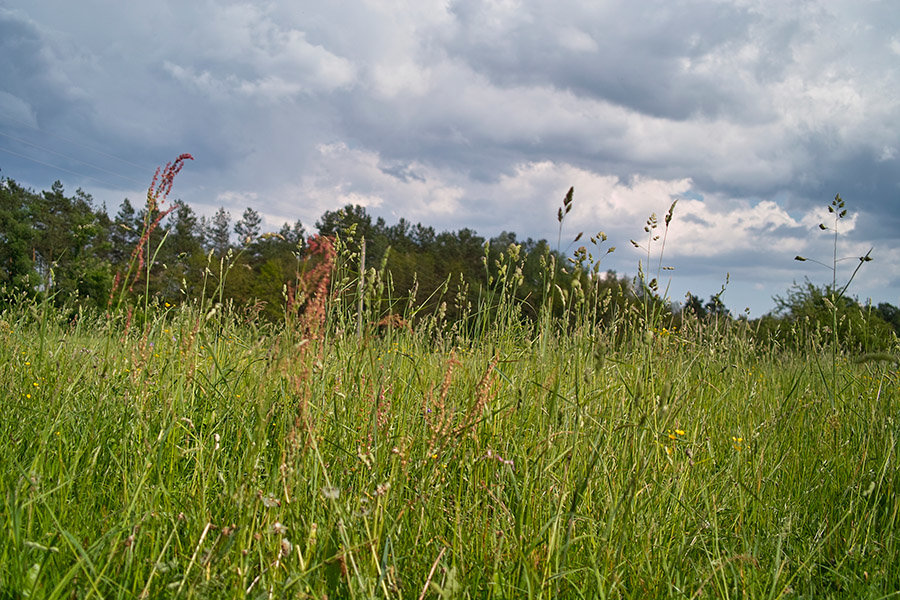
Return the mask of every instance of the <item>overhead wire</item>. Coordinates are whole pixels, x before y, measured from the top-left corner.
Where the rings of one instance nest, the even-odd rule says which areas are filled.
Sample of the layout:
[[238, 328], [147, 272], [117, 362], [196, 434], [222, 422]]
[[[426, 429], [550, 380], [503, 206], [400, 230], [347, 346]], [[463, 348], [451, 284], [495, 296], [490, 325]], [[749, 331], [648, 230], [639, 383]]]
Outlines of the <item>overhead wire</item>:
[[80, 177], [91, 179], [111, 189], [119, 187], [112, 183], [84, 173], [73, 171], [69, 169], [30, 157], [20, 153], [4, 148], [0, 147], [0, 151], [22, 158], [26, 160]]
[[143, 171], [147, 169], [146, 165], [140, 165], [120, 157], [92, 147], [88, 146], [83, 143], [52, 132], [46, 131], [28, 122], [10, 115], [4, 112], [0, 112], [0, 116], [9, 121], [13, 121], [19, 124], [39, 132], [45, 135], [51, 136], [71, 144], [84, 148], [93, 152], [137, 168]]
[[121, 174], [77, 158], [65, 154], [8, 134], [0, 131], [0, 135], [15, 141], [38, 149], [43, 151], [89, 167], [139, 185], [144, 183], [129, 176]]
[[[141, 188], [147, 183], [130, 176], [89, 162], [10, 134], [0, 131], [0, 136], [10, 139], [17, 143], [32, 147], [40, 151], [58, 156], [62, 158], [98, 171], [121, 179]], [[65, 142], [138, 169], [142, 171], [147, 171], [147, 167], [103, 151], [93, 148], [75, 140], [42, 129], [28, 122], [10, 115], [4, 112], [0, 112], [0, 119], [10, 123], [17, 123], [40, 134], [61, 140]], [[121, 189], [124, 185], [115, 183], [107, 179], [86, 173], [81, 170], [75, 170], [18, 152], [9, 148], [0, 147], [0, 151], [46, 167], [82, 178], [89, 179], [111, 189]]]

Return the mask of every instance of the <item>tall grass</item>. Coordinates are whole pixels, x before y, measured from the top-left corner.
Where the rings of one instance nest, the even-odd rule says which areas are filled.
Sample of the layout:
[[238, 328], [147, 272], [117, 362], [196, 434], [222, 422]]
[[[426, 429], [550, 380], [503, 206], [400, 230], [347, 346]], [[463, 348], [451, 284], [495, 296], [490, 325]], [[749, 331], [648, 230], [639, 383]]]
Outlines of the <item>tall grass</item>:
[[[509, 246], [492, 265], [486, 249], [484, 283], [474, 307], [449, 279], [436, 301], [456, 304], [452, 323], [442, 310], [420, 320], [415, 302], [397, 302], [416, 291], [394, 290], [386, 268], [370, 269], [339, 240], [318, 238], [306, 271], [285, 292], [285, 319], [275, 325], [223, 303], [215, 290], [177, 308], [145, 298], [141, 321], [84, 313], [74, 320], [49, 311], [47, 304], [21, 305], [0, 313], [0, 378], [5, 394], [1, 438], [0, 598], [294, 597], [299, 598], [685, 598], [890, 597], [900, 590], [898, 533], [898, 371], [893, 360], [855, 361], [812, 342], [803, 352], [759, 343], [744, 322], [713, 324], [689, 319], [675, 332], [660, 309], [661, 244], [656, 279], [640, 282], [640, 303], [625, 303], [585, 288], [600, 280], [575, 277], [567, 290], [557, 284], [555, 258], [547, 255], [544, 302], [535, 320], [523, 315], [520, 248]], [[569, 268], [596, 273], [599, 259], [583, 251]], [[655, 216], [648, 223], [647, 266], [657, 237]], [[826, 356], [835, 366], [830, 380], [815, 365]], [[560, 211], [560, 225], [572, 206], [571, 191]]]
[[[4, 527], [0, 528], [0, 586], [7, 597], [451, 597], [534, 598], [885, 597], [899, 590], [897, 438], [898, 376], [894, 363], [838, 360], [835, 402], [810, 356], [757, 344], [743, 325], [713, 328], [694, 321], [674, 333], [660, 323], [629, 327], [624, 313], [612, 324], [625, 332], [615, 344], [587, 315], [573, 327], [543, 319], [537, 331], [525, 326], [511, 297], [517, 257], [513, 249], [477, 305], [462, 315], [470, 329], [437, 322], [377, 329], [372, 314], [358, 337], [354, 301], [332, 304], [317, 335], [293, 321], [273, 326], [242, 318], [238, 311], [198, 304], [151, 308], [142, 328], [109, 330], [103, 317], [86, 315], [71, 323], [32, 305], [6, 311], [0, 321], [0, 377], [7, 395], [0, 427]], [[333, 289], [356, 290], [349, 260], [333, 274]]]

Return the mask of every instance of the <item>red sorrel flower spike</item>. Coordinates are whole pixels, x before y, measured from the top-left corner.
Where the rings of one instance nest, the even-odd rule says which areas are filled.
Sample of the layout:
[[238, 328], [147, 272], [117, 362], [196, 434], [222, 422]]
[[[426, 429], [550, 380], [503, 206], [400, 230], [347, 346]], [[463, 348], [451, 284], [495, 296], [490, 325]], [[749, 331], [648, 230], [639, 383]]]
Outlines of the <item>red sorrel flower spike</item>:
[[180, 172], [183, 167], [185, 160], [193, 160], [193, 156], [188, 153], [183, 153], [177, 157], [175, 161], [167, 163], [163, 169], [157, 168], [147, 194], [147, 203], [148, 207], [151, 211], [155, 211], [159, 209], [159, 204], [166, 199], [171, 190], [174, 183], [174, 177]]
[[[121, 283], [128, 291], [132, 291], [135, 284], [140, 277], [146, 260], [150, 260], [148, 244], [151, 234], [159, 225], [162, 220], [175, 209], [177, 205], [173, 205], [166, 209], [161, 209], [161, 203], [164, 202], [172, 188], [175, 175], [179, 173], [183, 166], [185, 160], [193, 160], [193, 155], [184, 153], [177, 157], [175, 161], [166, 164], [164, 168], [157, 168], [147, 192], [147, 208], [141, 235], [132, 253], [128, 270], [123, 278], [118, 272], [110, 295], [110, 306], [114, 294]], [[120, 303], [123, 298], [120, 294]]]

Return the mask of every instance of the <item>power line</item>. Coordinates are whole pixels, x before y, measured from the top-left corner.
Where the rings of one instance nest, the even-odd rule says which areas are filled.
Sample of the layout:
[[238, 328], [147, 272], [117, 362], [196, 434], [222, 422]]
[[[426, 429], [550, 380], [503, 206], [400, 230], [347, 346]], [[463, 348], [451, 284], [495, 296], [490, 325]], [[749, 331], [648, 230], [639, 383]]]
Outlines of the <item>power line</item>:
[[5, 148], [0, 147], [0, 151], [22, 158], [29, 161], [61, 171], [80, 177], [91, 179], [111, 189], [116, 189], [116, 185], [111, 183], [86, 174], [77, 172], [63, 167], [42, 161], [13, 151]]
[[93, 148], [82, 143], [54, 133], [42, 130], [42, 129], [31, 124], [26, 121], [11, 116], [7, 113], [0, 113], [6, 120], [13, 121], [46, 135], [57, 138], [66, 142], [86, 149], [96, 153], [121, 162], [137, 168], [144, 172], [147, 168], [145, 165], [140, 165], [122, 158], [97, 149]]
[[89, 167], [112, 175], [140, 185], [144, 183], [128, 176], [124, 175], [67, 155], [25, 140], [10, 135], [0, 131], [0, 135], [20, 143], [34, 147], [38, 149], [61, 157], [84, 165]]

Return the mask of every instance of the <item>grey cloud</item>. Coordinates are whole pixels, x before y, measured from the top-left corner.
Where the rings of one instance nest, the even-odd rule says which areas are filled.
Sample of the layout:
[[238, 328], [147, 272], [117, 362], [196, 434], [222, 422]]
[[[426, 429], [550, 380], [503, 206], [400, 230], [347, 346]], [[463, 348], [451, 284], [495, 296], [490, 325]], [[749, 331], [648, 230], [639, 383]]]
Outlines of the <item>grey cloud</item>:
[[0, 8], [0, 72], [4, 73], [3, 82], [4, 92], [20, 103], [20, 112], [24, 104], [39, 122], [48, 122], [64, 115], [77, 115], [86, 103], [85, 93], [61, 67], [61, 59], [53, 48], [49, 46], [37, 25], [22, 13]]
[[692, 214], [688, 214], [681, 218], [690, 223], [692, 223], [706, 227], [710, 227], [712, 225], [709, 221], [698, 216]]
[[398, 179], [403, 182], [416, 181], [424, 183], [427, 181], [425, 177], [419, 174], [413, 169], [411, 165], [405, 164], [393, 164], [379, 167], [382, 172]]
[[[695, 2], [681, 3], [676, 7], [669, 2], [617, 3], [614, 9], [593, 7], [571, 2], [538, 6], [528, 21], [504, 31], [485, 31], [484, 16], [477, 7], [484, 7], [482, 3], [461, 1], [452, 5], [463, 26], [449, 47], [452, 53], [502, 85], [541, 84], [549, 82], [561, 89], [569, 89], [579, 94], [606, 100], [653, 116], [682, 120], [698, 115], [714, 116], [750, 110], [746, 105], [746, 91], [732, 73], [714, 70], [710, 73], [692, 72], [687, 66], [731, 52], [744, 43], [754, 42], [751, 29], [758, 18], [745, 9], [722, 3]], [[789, 37], [782, 34], [767, 40], [764, 52], [756, 66], [758, 72], [770, 73], [778, 48], [771, 47], [776, 43], [783, 47]], [[593, 43], [593, 48], [581, 50], [567, 45], [566, 37], [581, 35]]]

